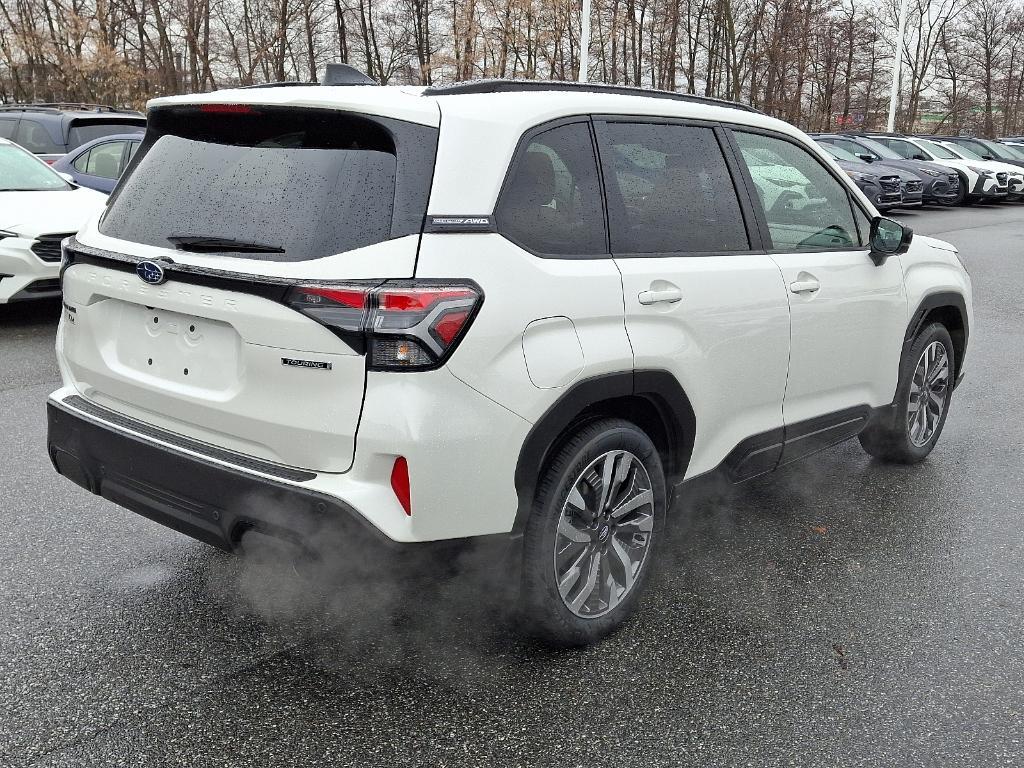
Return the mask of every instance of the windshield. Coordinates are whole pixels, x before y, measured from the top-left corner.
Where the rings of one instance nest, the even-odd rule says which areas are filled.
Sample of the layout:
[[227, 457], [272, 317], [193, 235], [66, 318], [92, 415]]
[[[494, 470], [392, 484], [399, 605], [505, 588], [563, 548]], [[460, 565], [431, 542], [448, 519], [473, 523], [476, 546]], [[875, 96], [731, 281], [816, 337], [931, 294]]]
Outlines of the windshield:
[[989, 154], [998, 159], [1015, 161], [1021, 159], [1017, 157], [1004, 145], [989, 141], [978, 141], [986, 150]]
[[1001, 147], [1005, 151], [1015, 160], [1024, 160], [1024, 146], [1020, 145], [1014, 145], [1002, 144]]
[[[437, 129], [391, 120], [329, 111], [236, 105], [230, 111], [198, 107], [176, 108], [152, 115], [153, 136], [148, 134], [99, 227], [104, 234], [149, 245], [266, 260], [299, 261], [331, 256], [420, 231], [425, 213]], [[403, 150], [402, 137], [410, 137], [412, 147]]]
[[956, 159], [960, 156], [943, 146], [931, 141], [919, 138], [918, 143], [936, 157], [944, 159]]
[[868, 164], [852, 153], [840, 147], [826, 143], [822, 143], [819, 145], [824, 147], [828, 153], [838, 160], [841, 160], [846, 162]]
[[22, 148], [8, 144], [0, 144], [0, 191], [46, 191], [71, 189], [70, 185], [47, 165]]
[[871, 139], [858, 137], [857, 142], [878, 156], [883, 159], [903, 159], [899, 154], [880, 143]]
[[950, 142], [954, 145], [948, 148], [956, 155], [964, 159], [973, 160], [982, 160], [983, 158], [976, 152], [963, 144]]

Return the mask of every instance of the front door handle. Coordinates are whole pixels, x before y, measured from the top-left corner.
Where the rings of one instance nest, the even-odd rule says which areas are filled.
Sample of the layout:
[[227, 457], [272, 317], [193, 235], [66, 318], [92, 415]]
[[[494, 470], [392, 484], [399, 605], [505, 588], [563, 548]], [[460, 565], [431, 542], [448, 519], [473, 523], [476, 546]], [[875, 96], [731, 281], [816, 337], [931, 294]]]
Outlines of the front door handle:
[[681, 301], [682, 297], [682, 291], [677, 287], [673, 286], [654, 290], [646, 290], [639, 293], [638, 296], [639, 303], [643, 305], [652, 305], [658, 303], [675, 303]]
[[801, 273], [796, 281], [790, 283], [789, 288], [792, 293], [797, 294], [812, 293], [817, 292], [820, 288], [820, 282], [810, 274], [806, 273]]

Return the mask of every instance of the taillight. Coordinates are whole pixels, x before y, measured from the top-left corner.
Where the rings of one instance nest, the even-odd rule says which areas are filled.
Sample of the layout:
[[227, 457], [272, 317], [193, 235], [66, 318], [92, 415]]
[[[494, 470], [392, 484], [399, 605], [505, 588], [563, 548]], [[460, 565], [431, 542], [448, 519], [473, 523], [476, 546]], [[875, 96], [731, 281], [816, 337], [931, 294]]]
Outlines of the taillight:
[[471, 282], [388, 281], [383, 283], [357, 283], [323, 286], [301, 286], [290, 289], [285, 300], [288, 305], [322, 323], [343, 338], [360, 340], [359, 350], [369, 353], [369, 368], [379, 370], [418, 370], [435, 367], [443, 362], [454, 350], [470, 325], [482, 301], [482, 291]]
[[260, 114], [257, 110], [248, 105], [244, 104], [216, 103], [206, 103], [199, 106], [200, 112], [218, 114], [249, 114], [247, 115]]

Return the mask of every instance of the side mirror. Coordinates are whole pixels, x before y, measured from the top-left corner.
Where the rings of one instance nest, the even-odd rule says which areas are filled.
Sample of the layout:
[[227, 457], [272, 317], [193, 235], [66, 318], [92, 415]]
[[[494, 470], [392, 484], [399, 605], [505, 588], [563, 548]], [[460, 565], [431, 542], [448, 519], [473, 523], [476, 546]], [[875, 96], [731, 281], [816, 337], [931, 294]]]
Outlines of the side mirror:
[[991, 155], [987, 154], [982, 156], [983, 159], [987, 161], [992, 161], [996, 159]]
[[872, 163], [876, 159], [874, 155], [869, 154], [865, 153], [857, 154], [858, 158], [868, 163]]
[[889, 256], [906, 253], [913, 239], [913, 230], [892, 219], [878, 216], [871, 221], [870, 236], [870, 255], [876, 265], [882, 265]]
[[930, 159], [922, 153], [915, 153], [911, 159], [922, 161], [927, 161]]

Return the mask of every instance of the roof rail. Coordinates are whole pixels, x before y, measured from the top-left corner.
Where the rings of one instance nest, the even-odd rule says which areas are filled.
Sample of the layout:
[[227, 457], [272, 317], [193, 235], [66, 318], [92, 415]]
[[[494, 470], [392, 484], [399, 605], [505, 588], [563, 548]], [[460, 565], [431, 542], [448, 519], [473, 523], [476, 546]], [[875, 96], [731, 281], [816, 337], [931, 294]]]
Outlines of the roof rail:
[[76, 102], [32, 102], [34, 103], [0, 105], [0, 111], [32, 111], [54, 113], [65, 111], [87, 111], [100, 113], [141, 114], [134, 110], [99, 104]]
[[36, 105], [26, 104], [6, 104], [4, 105], [0, 105], [0, 112], [26, 111], [55, 114], [59, 114], [61, 110], [54, 108], [44, 107]]
[[228, 88], [232, 90], [241, 89], [259, 89], [277, 87], [312, 86], [320, 85], [315, 82], [293, 81], [279, 81], [277, 82], [272, 82], [255, 84], [243, 86], [231, 86]]
[[666, 99], [726, 107], [761, 114], [761, 111], [751, 106], [723, 99], [662, 90], [637, 87], [585, 82], [497, 79], [483, 79], [462, 82], [444, 86], [430, 86], [422, 91], [422, 96], [434, 96], [493, 93], [558, 91], [565, 92], [593, 92]]

